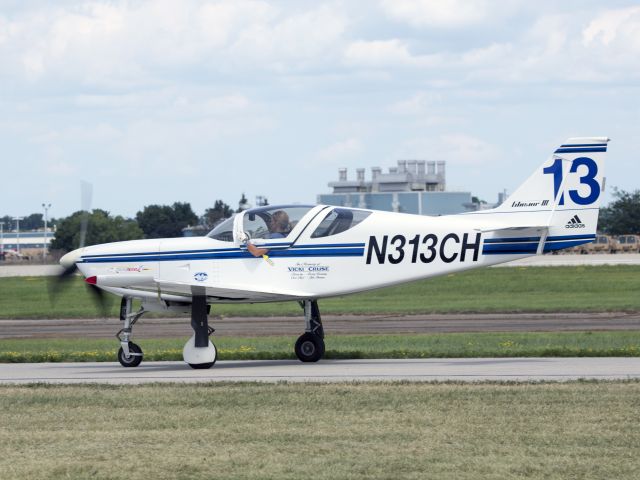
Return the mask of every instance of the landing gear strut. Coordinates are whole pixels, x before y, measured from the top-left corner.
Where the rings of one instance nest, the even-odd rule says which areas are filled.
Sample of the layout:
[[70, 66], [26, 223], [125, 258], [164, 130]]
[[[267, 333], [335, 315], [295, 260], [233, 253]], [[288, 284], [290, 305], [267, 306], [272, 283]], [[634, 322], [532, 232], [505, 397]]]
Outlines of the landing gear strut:
[[316, 300], [306, 300], [301, 303], [304, 310], [305, 320], [305, 333], [298, 338], [295, 345], [295, 353], [299, 360], [303, 362], [316, 362], [322, 358], [325, 352], [324, 333], [319, 308]]
[[118, 352], [118, 359], [123, 367], [137, 367], [141, 362], [143, 358], [143, 353], [141, 348], [136, 344], [130, 341], [132, 334], [133, 327], [138, 320], [146, 311], [141, 307], [139, 311], [134, 313], [132, 311], [132, 299], [129, 297], [123, 297], [121, 302], [120, 315], [120, 320], [124, 322], [123, 328], [115, 335], [120, 342], [121, 346]]
[[195, 369], [207, 369], [213, 366], [217, 359], [217, 350], [214, 344], [209, 340], [209, 336], [215, 331], [208, 326], [208, 308], [205, 295], [195, 293], [192, 297], [191, 318], [191, 325], [195, 333], [186, 343], [183, 350], [183, 357], [185, 362]]

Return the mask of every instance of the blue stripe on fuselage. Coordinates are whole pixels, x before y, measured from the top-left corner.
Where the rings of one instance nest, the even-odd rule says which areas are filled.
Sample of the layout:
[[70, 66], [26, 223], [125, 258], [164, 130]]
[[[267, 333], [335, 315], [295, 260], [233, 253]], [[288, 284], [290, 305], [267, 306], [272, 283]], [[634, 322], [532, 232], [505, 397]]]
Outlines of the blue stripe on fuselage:
[[[221, 249], [167, 252], [155, 252], [103, 255], [82, 256], [81, 263], [112, 263], [135, 262], [167, 261], [224, 259], [255, 258], [252, 254], [243, 249], [236, 248]], [[270, 250], [269, 257], [298, 257], [331, 256], [335, 257], [352, 256], [364, 256], [364, 243], [356, 244], [303, 245], [284, 250]], [[259, 245], [262, 247], [267, 245]]]
[[[494, 239], [486, 239], [482, 254], [489, 255], [531, 254], [537, 253], [540, 238], [532, 237], [525, 237], [523, 238], [516, 238], [510, 239], [506, 238]], [[548, 237], [545, 242], [544, 253], [572, 247], [592, 242], [595, 238], [595, 235], [570, 235], [566, 236], [560, 236]], [[526, 238], [531, 238], [537, 242], [525, 242]]]

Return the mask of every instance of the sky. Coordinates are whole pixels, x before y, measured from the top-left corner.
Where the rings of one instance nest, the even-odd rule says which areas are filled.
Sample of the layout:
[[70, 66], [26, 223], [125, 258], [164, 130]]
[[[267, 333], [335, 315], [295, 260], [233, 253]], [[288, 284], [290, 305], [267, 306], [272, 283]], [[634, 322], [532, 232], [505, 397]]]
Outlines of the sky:
[[607, 136], [612, 139], [606, 164], [607, 188], [605, 203], [611, 200], [612, 185], [625, 190], [640, 189], [640, 6], [637, 1], [413, 0], [291, 1], [55, 1], [0, 0], [0, 215], [24, 215], [42, 210], [41, 203], [51, 203], [50, 216], [61, 217], [80, 209], [81, 180], [93, 184], [93, 207], [131, 217], [145, 205], [189, 202], [199, 215], [219, 198], [236, 208], [243, 191], [251, 201], [260, 194], [273, 203], [315, 203], [317, 194], [331, 192], [326, 183], [337, 179], [340, 166], [353, 178], [358, 167], [387, 169], [401, 159], [446, 160], [448, 189], [468, 191], [492, 203], [500, 190], [512, 191], [566, 139], [572, 136]]

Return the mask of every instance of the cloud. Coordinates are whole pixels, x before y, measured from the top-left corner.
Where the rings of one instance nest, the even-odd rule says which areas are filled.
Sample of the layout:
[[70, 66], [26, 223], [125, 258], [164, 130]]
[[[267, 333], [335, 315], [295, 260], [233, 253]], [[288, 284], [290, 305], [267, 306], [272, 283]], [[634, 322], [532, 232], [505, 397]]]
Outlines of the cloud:
[[154, 83], [158, 72], [179, 74], [189, 68], [201, 72], [227, 72], [239, 68], [247, 70], [294, 68], [297, 63], [316, 65], [336, 56], [341, 49], [336, 46], [348, 24], [346, 16], [336, 7], [325, 5], [302, 12], [291, 11], [260, 0], [224, 0], [213, 3], [194, 0], [184, 0], [177, 5], [172, 0], [102, 3], [90, 1], [59, 5], [55, 3], [11, 18], [0, 17], [0, 74], [21, 77], [34, 83], [48, 78], [73, 79], [81, 84], [117, 87]]
[[389, 108], [390, 112], [397, 115], [418, 115], [426, 113], [428, 107], [442, 98], [441, 94], [435, 93], [429, 93], [422, 91], [417, 93], [410, 98], [393, 103]]
[[627, 8], [605, 11], [592, 20], [582, 33], [583, 44], [587, 47], [597, 43], [608, 46], [617, 40], [621, 44], [625, 44], [634, 49], [640, 48], [640, 7], [631, 7]]
[[363, 41], [363, 40], [353, 42], [347, 46], [344, 56], [347, 65], [371, 67], [404, 66], [435, 66], [440, 60], [438, 55], [430, 55], [414, 56], [409, 51], [408, 45], [404, 42], [398, 39], [392, 39], [388, 40]]
[[490, 5], [487, 1], [480, 0], [382, 0], [380, 4], [384, 12], [394, 19], [405, 22], [415, 27], [459, 28], [480, 23], [487, 19], [495, 9], [495, 5]]
[[176, 101], [176, 106], [192, 111], [200, 109], [204, 112], [210, 115], [225, 115], [236, 114], [246, 112], [252, 106], [250, 100], [245, 96], [241, 94], [231, 94], [201, 99], [193, 99], [189, 100], [184, 97], [182, 97]]
[[77, 175], [78, 171], [76, 167], [72, 165], [67, 162], [61, 161], [54, 161], [52, 162], [47, 162], [45, 169], [48, 175], [55, 177], [67, 178], [72, 177]]
[[346, 161], [360, 154], [363, 148], [360, 140], [356, 138], [349, 138], [344, 140], [334, 143], [322, 149], [315, 154], [315, 159], [320, 162], [325, 163], [337, 163]]
[[500, 163], [500, 148], [478, 137], [460, 132], [451, 132], [432, 137], [424, 137], [411, 139], [404, 142], [396, 154], [397, 158], [425, 158], [431, 160], [446, 160], [450, 165], [479, 166]]
[[[534, 8], [519, 0], [505, 0], [501, 2], [449, 0], [384, 0], [366, 17], [385, 16], [366, 21], [351, 4], [336, 2], [288, 7], [260, 0], [217, 1], [183, 0], [178, 8], [169, 0], [130, 2], [79, 2], [40, 4], [38, 8], [17, 9], [0, 17], [0, 78], [17, 89], [40, 88], [50, 91], [87, 90], [83, 95], [96, 95], [95, 89], [119, 95], [160, 89], [184, 81], [201, 84], [224, 83], [231, 87], [240, 79], [259, 86], [282, 82], [302, 89], [311, 82], [353, 80], [373, 69], [385, 69], [386, 76], [371, 77], [366, 81], [387, 83], [399, 75], [392, 68], [424, 70], [430, 72], [422, 81], [432, 85], [453, 85], [482, 79], [503, 82], [526, 83], [554, 80], [591, 82], [621, 79], [625, 74], [640, 75], [638, 62], [631, 57], [640, 53], [640, 6], [606, 10], [583, 9], [570, 13], [558, 8]], [[413, 25], [415, 30], [397, 27], [390, 19]], [[478, 33], [496, 25], [506, 27], [490, 34]], [[127, 102], [132, 99], [114, 97], [106, 102]], [[415, 89], [420, 80], [407, 77]], [[84, 98], [78, 101], [89, 103], [98, 99]], [[471, 26], [478, 28], [475, 34], [468, 33]], [[220, 95], [236, 94], [222, 91]]]
[[346, 16], [340, 12], [328, 6], [321, 6], [314, 10], [282, 17], [269, 23], [263, 21], [248, 25], [239, 32], [237, 39], [231, 47], [231, 52], [236, 58], [254, 61], [279, 70], [300, 65], [317, 66], [324, 64], [334, 56], [334, 51], [338, 51], [338, 46], [348, 23]]

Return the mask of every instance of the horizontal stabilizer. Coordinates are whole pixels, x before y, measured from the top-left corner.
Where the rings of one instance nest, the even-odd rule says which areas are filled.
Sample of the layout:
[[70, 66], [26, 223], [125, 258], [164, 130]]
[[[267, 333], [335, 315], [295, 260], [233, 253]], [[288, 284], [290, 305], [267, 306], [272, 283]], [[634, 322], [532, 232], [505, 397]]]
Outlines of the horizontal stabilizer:
[[520, 233], [524, 230], [533, 230], [540, 231], [548, 229], [550, 225], [537, 225], [533, 226], [512, 226], [508, 227], [502, 226], [500, 227], [490, 228], [474, 229], [481, 233], [490, 233], [494, 232], [499, 233], [507, 233], [512, 230], [515, 233]]

